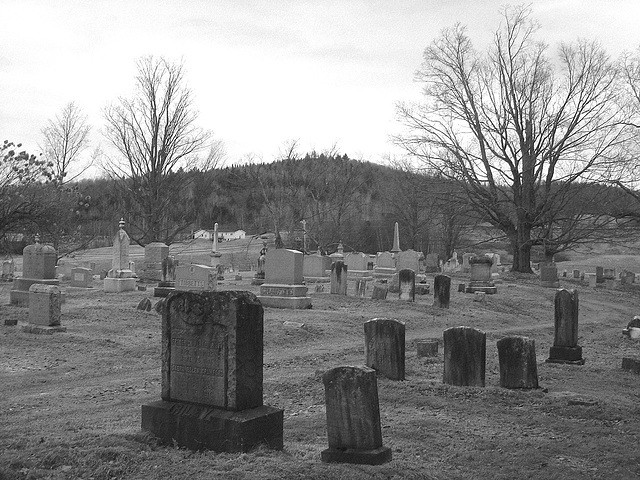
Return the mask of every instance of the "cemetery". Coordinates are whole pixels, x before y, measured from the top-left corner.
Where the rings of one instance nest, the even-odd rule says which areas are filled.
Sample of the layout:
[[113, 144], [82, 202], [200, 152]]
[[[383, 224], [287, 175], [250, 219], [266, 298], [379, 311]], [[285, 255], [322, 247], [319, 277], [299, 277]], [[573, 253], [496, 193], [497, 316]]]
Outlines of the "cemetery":
[[[125, 278], [137, 288], [101, 288], [102, 280], [88, 273], [114, 267], [112, 248], [89, 250], [76, 257], [70, 278], [31, 284], [29, 305], [11, 302], [12, 282], [0, 283], [0, 363], [2, 380], [0, 454], [0, 478], [240, 478], [244, 479], [309, 478], [563, 478], [569, 473], [575, 478], [634, 478], [640, 471], [636, 446], [640, 440], [640, 335], [636, 335], [640, 284], [621, 280], [640, 268], [637, 256], [587, 256], [558, 264], [558, 289], [545, 285], [540, 276], [503, 272], [490, 276], [475, 276], [461, 265], [445, 272], [415, 272], [400, 261], [397, 292], [391, 293], [388, 277], [351, 276], [347, 263], [336, 259], [330, 268], [313, 269], [313, 284], [305, 288], [299, 251], [270, 249], [265, 258], [266, 284], [253, 285], [254, 271], [235, 269], [234, 274], [217, 277], [208, 248], [157, 245], [160, 256], [132, 244], [113, 277]], [[626, 274], [591, 286], [587, 275], [614, 270]], [[424, 280], [431, 294], [414, 294], [416, 276]], [[134, 277], [129, 262], [151, 267]], [[219, 261], [228, 261], [231, 247], [223, 245]], [[15, 257], [17, 273], [27, 257]]]

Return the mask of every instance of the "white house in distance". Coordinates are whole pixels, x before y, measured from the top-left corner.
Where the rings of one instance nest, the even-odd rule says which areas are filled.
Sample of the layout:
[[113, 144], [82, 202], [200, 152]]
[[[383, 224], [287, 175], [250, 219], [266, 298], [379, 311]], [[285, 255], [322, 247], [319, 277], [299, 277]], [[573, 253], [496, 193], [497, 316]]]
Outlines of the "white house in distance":
[[[241, 229], [233, 231], [227, 230], [222, 230], [218, 229], [218, 241], [228, 241], [240, 239], [244, 239], [246, 236], [246, 231]], [[203, 239], [212, 240], [213, 239], [214, 231], [212, 230], [199, 229], [194, 232], [193, 237], [195, 239], [201, 238]]]

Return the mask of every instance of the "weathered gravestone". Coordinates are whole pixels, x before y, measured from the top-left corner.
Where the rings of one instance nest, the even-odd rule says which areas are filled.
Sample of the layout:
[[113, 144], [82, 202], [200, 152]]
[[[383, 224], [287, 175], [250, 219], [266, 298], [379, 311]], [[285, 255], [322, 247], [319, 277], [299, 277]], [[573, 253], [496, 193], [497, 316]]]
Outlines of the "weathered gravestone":
[[400, 252], [396, 254], [396, 268], [398, 272], [404, 269], [409, 269], [413, 270], [416, 275], [421, 272], [421, 264], [423, 260], [424, 256], [421, 252], [417, 252], [412, 249], [408, 249], [408, 250]]
[[360, 298], [364, 298], [366, 295], [367, 283], [367, 279], [363, 278], [357, 278], [356, 281], [356, 296]]
[[92, 285], [93, 275], [91, 269], [82, 267], [74, 267], [71, 271], [71, 287], [90, 288]]
[[405, 323], [394, 319], [378, 318], [364, 322], [365, 346], [365, 364], [374, 369], [380, 374], [392, 380], [405, 380]]
[[445, 308], [449, 308], [450, 301], [450, 297], [451, 277], [444, 275], [436, 275], [434, 278], [434, 307]]
[[266, 254], [265, 267], [265, 283], [260, 286], [260, 294], [258, 298], [264, 306], [279, 308], [300, 309], [311, 308], [311, 298], [307, 295], [308, 289], [304, 284], [303, 275], [303, 253], [295, 250], [283, 249], [273, 249]]
[[148, 281], [161, 281], [163, 278], [163, 262], [169, 255], [169, 246], [161, 242], [152, 242], [144, 247], [144, 268], [140, 275], [141, 278]]
[[430, 273], [439, 272], [439, 257], [437, 253], [428, 253], [425, 258], [425, 272]]
[[500, 386], [512, 389], [529, 389], [538, 388], [538, 381], [537, 366], [535, 350], [535, 341], [527, 337], [519, 336], [511, 336], [501, 339], [497, 343], [500, 373]]
[[580, 279], [581, 271], [578, 269], [573, 269], [573, 278], [576, 279]]
[[461, 326], [447, 329], [443, 332], [444, 352], [444, 366], [443, 383], [461, 386], [485, 386], [486, 350], [486, 333], [470, 327]]
[[43, 333], [50, 334], [55, 332], [66, 331], [66, 328], [61, 326], [61, 293], [59, 287], [55, 285], [37, 284], [33, 284], [29, 289], [29, 311], [28, 324], [22, 326], [22, 330], [29, 333]]
[[175, 269], [175, 289], [182, 291], [198, 291], [202, 292], [207, 291], [217, 291], [217, 268], [198, 264], [190, 264], [188, 265], [178, 265]]
[[303, 262], [303, 276], [306, 281], [313, 280], [324, 280], [328, 278], [332, 262], [330, 257], [328, 256], [317, 254], [310, 255], [305, 255]]
[[29, 302], [29, 290], [32, 284], [59, 285], [59, 281], [56, 277], [55, 267], [57, 255], [56, 251], [52, 246], [40, 244], [39, 236], [36, 235], [35, 244], [26, 246], [23, 250], [23, 266], [22, 277], [14, 278], [10, 295], [10, 304], [27, 305]]
[[470, 271], [470, 259], [475, 255], [472, 253], [464, 253], [463, 255], [462, 272], [467, 273], [471, 272]]
[[604, 268], [600, 266], [597, 266], [596, 269], [596, 283], [599, 284], [600, 284], [605, 282], [604, 273]]
[[391, 449], [383, 446], [381, 429], [376, 371], [368, 367], [342, 366], [327, 371], [322, 377], [325, 389], [325, 395], [328, 442], [329, 448], [321, 451], [321, 461], [326, 462], [378, 465], [390, 461], [392, 457]]
[[412, 302], [415, 301], [415, 274], [414, 270], [408, 269], [403, 269], [398, 272], [399, 299], [408, 301]]
[[470, 281], [466, 288], [466, 293], [471, 293], [482, 292], [486, 294], [493, 294], [497, 293], [497, 288], [492, 280], [491, 269], [493, 263], [492, 259], [486, 256], [475, 256], [469, 259], [470, 269]]
[[579, 311], [578, 292], [575, 290], [559, 289], [556, 293], [554, 302], [555, 310], [555, 329], [554, 344], [550, 349], [549, 357], [545, 362], [554, 363], [565, 363], [582, 365], [586, 362], [582, 357], [582, 347], [578, 345], [578, 315]]
[[541, 286], [551, 288], [559, 288], [559, 283], [557, 267], [555, 263], [550, 263], [548, 264], [540, 264], [540, 280]]
[[344, 258], [344, 262], [347, 267], [349, 275], [353, 277], [366, 276], [372, 274], [368, 269], [369, 256], [361, 252], [351, 252], [346, 254]]
[[373, 299], [380, 300], [384, 300], [386, 299], [388, 290], [387, 287], [379, 285], [374, 285], [371, 297]]
[[3, 260], [2, 265], [2, 269], [1, 278], [5, 280], [12, 278], [13, 278], [15, 271], [15, 265], [13, 261], [14, 260]]
[[114, 237], [112, 251], [112, 267], [108, 272], [104, 280], [104, 292], [113, 293], [135, 290], [136, 284], [136, 280], [135, 275], [131, 269], [129, 258], [129, 251], [130, 239], [124, 228], [125, 223], [122, 218], [119, 223], [119, 230]]
[[253, 293], [240, 291], [206, 292], [177, 292], [167, 296], [162, 321], [162, 400], [142, 406], [142, 429], [151, 432], [163, 442], [197, 450], [207, 449], [224, 452], [247, 452], [261, 443], [275, 449], [283, 448], [283, 410], [263, 405], [263, 307]]
[[347, 295], [348, 275], [348, 269], [344, 262], [337, 260], [332, 264], [331, 269], [330, 280], [331, 290], [331, 294], [343, 295]]
[[431, 339], [427, 340], [416, 341], [416, 348], [418, 357], [430, 357], [437, 356], [438, 352], [438, 347], [439, 343], [437, 339]]
[[389, 252], [378, 252], [376, 258], [374, 270], [374, 276], [377, 278], [390, 278], [396, 271], [396, 261], [393, 255]]
[[154, 288], [154, 297], [165, 297], [176, 289], [176, 269], [178, 265], [178, 261], [172, 256], [167, 256], [162, 261], [162, 279], [158, 282], [158, 286]]

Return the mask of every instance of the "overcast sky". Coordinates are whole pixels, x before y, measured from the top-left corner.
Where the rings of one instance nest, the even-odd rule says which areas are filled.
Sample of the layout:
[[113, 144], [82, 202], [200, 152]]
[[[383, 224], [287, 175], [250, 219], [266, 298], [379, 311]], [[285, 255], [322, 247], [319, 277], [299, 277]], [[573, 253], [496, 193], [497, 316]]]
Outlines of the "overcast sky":
[[[443, 28], [459, 21], [467, 25], [473, 42], [480, 47], [487, 44], [500, 22], [499, 10], [504, 1], [458, 0], [347, 0], [333, 1], [281, 0], [259, 1], [231, 0], [2, 0], [0, 36], [0, 138], [22, 143], [31, 152], [38, 152], [42, 127], [72, 100], [84, 111], [93, 127], [92, 146], [108, 144], [100, 133], [103, 124], [102, 109], [120, 96], [132, 95], [138, 57], [151, 54], [185, 63], [187, 85], [192, 89], [199, 112], [199, 124], [225, 143], [231, 163], [251, 152], [269, 162], [287, 140], [298, 139], [303, 152], [315, 149], [319, 152], [334, 145], [351, 157], [380, 162], [385, 154], [394, 152], [388, 137], [399, 129], [394, 112], [395, 102], [419, 98], [420, 87], [412, 80], [425, 48]], [[534, 18], [541, 24], [540, 37], [554, 47], [561, 41], [572, 41], [579, 37], [600, 40], [612, 56], [640, 47], [640, 3], [636, 0], [552, 0], [532, 2]]]

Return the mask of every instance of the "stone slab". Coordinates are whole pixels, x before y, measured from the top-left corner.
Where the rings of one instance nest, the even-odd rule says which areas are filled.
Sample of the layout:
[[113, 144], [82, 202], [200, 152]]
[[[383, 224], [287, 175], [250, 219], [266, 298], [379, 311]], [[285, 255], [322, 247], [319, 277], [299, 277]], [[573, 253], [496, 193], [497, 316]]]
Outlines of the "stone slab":
[[175, 287], [171, 287], [157, 286], [159, 287], [154, 287], [153, 294], [154, 297], [159, 297], [164, 298], [168, 296], [172, 292], [176, 291]]
[[628, 370], [634, 373], [639, 374], [640, 374], [640, 358], [623, 358], [622, 361], [622, 369], [624, 370]]
[[546, 361], [546, 363], [560, 363], [582, 365], [586, 362], [582, 357], [582, 347], [580, 346], [573, 347], [557, 346], [552, 346], [550, 349], [550, 353], [549, 357]]
[[321, 452], [321, 460], [326, 463], [346, 463], [370, 465], [380, 465], [392, 460], [392, 453], [390, 448], [382, 446], [373, 450], [337, 449], [327, 448]]
[[267, 296], [257, 295], [258, 299], [264, 307], [291, 309], [308, 309], [312, 308], [311, 298], [307, 296], [302, 297], [280, 296]]
[[135, 291], [136, 287], [136, 278], [118, 278], [104, 277], [104, 291], [107, 293], [116, 293], [128, 291]]
[[468, 293], [474, 293], [479, 292], [487, 294], [496, 294], [497, 292], [497, 287], [493, 286], [482, 286], [468, 285], [466, 288], [465, 292]]
[[232, 411], [191, 404], [167, 401], [157, 401], [142, 406], [142, 429], [151, 432], [163, 443], [171, 445], [175, 442], [180, 446], [195, 450], [211, 450], [219, 452], [247, 452], [261, 444], [280, 451], [283, 447], [283, 410], [268, 406], [263, 406], [237, 411]]
[[438, 340], [428, 340], [426, 341], [416, 341], [417, 355], [419, 357], [433, 357], [438, 355]]
[[46, 334], [50, 335], [54, 333], [61, 332], [66, 332], [68, 328], [58, 325], [54, 326], [50, 326], [38, 325], [26, 323], [27, 324], [21, 324], [21, 330], [26, 333], [41, 334]]

